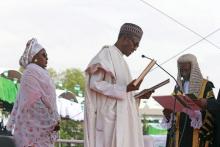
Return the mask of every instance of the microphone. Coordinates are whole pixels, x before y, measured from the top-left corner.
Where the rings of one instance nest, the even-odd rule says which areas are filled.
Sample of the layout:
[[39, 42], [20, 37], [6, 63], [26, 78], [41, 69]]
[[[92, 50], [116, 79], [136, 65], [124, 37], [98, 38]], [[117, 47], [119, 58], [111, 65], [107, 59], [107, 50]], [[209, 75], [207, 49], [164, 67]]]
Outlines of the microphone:
[[[174, 89], [176, 89], [175, 91], [176, 94], [177, 92], [176, 90], [178, 90], [182, 93], [182, 90], [181, 92], [180, 87], [175, 77], [172, 75], [166, 70], [156, 62], [155, 64], [161, 69], [165, 72], [176, 82], [176, 86], [178, 86]], [[142, 58], [146, 58], [150, 60], [154, 60], [153, 59], [146, 56], [142, 54], [141, 56]]]
[[[173, 117], [171, 124], [171, 130], [170, 134], [172, 138], [173, 136], [174, 140], [172, 144], [173, 147], [177, 146], [176, 145], [175, 139], [176, 135], [175, 130], [176, 132], [176, 120], [175, 116], [176, 108], [176, 101], [177, 97], [176, 99], [177, 94], [178, 90], [183, 94], [183, 93], [180, 89], [180, 87], [176, 79], [176, 77], [175, 79], [173, 75], [172, 75], [166, 70], [156, 62], [155, 64], [161, 69], [165, 72], [176, 82], [176, 86], [174, 90], [174, 92], [176, 95], [174, 95], [174, 98], [173, 111], [172, 115]], [[154, 60], [153, 59], [148, 57], [144, 55], [140, 56], [143, 58], [146, 58], [150, 60]]]

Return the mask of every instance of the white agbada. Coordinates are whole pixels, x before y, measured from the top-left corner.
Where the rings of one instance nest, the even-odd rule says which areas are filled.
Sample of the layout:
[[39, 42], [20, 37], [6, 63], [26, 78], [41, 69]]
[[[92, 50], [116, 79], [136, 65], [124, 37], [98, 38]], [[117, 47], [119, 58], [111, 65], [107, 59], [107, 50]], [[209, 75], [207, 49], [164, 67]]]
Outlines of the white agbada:
[[115, 46], [108, 47], [104, 47], [92, 60], [88, 66], [86, 70], [86, 88], [85, 111], [85, 147], [144, 147], [143, 138], [141, 124], [137, 109], [135, 100], [132, 92], [126, 93], [126, 87], [132, 80], [128, 66], [124, 59], [122, 54], [119, 49]]
[[48, 74], [47, 70], [46, 70], [35, 64], [32, 63], [27, 65], [21, 79], [20, 89], [17, 95], [15, 105], [14, 103], [13, 109], [11, 113], [10, 118], [7, 124], [7, 130], [12, 130], [15, 132], [13, 133], [16, 143], [16, 147], [26, 147], [34, 145], [34, 147], [54, 147], [54, 143], [57, 136], [57, 132], [53, 131], [59, 120], [59, 116], [57, 111], [56, 100], [55, 86]]

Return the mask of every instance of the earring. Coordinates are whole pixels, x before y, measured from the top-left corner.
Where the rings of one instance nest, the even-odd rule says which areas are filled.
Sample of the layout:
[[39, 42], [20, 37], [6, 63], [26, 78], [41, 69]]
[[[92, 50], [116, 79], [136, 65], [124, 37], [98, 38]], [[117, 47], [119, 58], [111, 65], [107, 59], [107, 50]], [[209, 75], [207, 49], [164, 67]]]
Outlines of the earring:
[[34, 59], [35, 64], [38, 60], [36, 59]]

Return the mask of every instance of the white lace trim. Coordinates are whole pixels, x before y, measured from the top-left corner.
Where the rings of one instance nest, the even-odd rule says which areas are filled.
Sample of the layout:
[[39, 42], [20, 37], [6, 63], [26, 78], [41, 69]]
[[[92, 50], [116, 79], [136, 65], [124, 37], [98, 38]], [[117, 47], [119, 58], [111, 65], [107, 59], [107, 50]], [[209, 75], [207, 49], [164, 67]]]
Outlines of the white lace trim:
[[191, 110], [187, 108], [182, 111], [187, 114], [191, 120], [191, 127], [193, 127], [195, 129], [199, 129], [202, 125], [202, 115], [200, 111], [197, 111]]

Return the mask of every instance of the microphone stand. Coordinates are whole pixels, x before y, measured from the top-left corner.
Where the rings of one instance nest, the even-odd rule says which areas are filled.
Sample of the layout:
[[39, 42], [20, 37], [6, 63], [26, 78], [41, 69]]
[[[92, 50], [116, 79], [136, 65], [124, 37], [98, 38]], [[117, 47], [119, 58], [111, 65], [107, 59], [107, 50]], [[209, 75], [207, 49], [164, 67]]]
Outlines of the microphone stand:
[[[177, 81], [174, 77], [173, 75], [172, 75], [162, 67], [156, 62], [155, 64], [161, 69], [165, 72], [176, 82], [176, 86], [174, 92], [175, 92], [174, 98], [175, 96], [173, 107], [172, 120], [170, 132], [170, 137], [173, 138], [172, 143], [172, 147], [176, 147], [176, 118], [175, 116], [176, 110], [175, 106], [176, 108], [176, 97], [175, 95], [177, 95], [177, 89], [176, 91], [177, 87], [180, 91], [180, 87]], [[148, 57], [144, 55], [141, 56], [142, 58], [146, 58], [150, 60], [154, 60], [153, 59]]]

